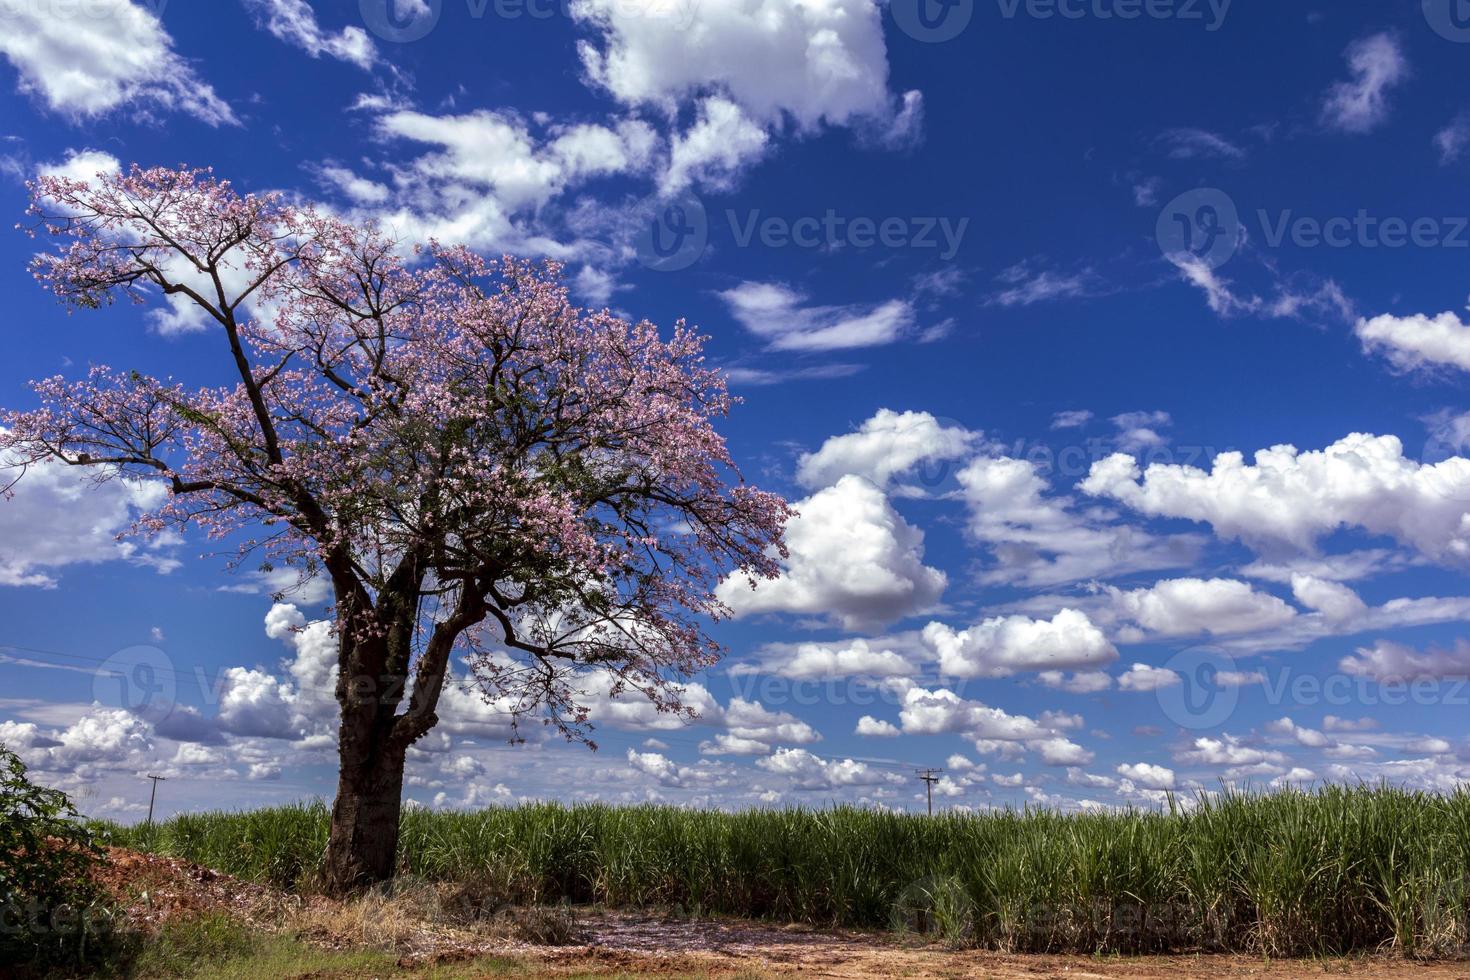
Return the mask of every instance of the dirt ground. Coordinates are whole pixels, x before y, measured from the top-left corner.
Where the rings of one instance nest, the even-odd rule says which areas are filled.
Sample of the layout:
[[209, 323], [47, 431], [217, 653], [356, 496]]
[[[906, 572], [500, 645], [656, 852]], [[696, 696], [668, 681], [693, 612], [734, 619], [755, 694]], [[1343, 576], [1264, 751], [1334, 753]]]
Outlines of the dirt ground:
[[[500, 977], [508, 974], [570, 977], [647, 975], [669, 977], [714, 977], [951, 978], [1152, 980], [1167, 977], [1282, 978], [1316, 976], [1362, 977], [1411, 976], [1428, 980], [1470, 980], [1470, 961], [1417, 963], [1386, 955], [1345, 959], [1271, 961], [1245, 956], [1090, 957], [960, 951], [886, 933], [846, 932], [731, 920], [695, 920], [656, 915], [581, 909], [552, 913], [573, 924], [557, 945], [541, 945], [537, 925], [505, 919], [493, 928], [469, 930], [446, 925], [422, 895], [341, 903], [322, 898], [303, 899], [174, 859], [112, 848], [102, 880], [126, 908], [131, 924], [146, 931], [201, 914], [223, 913], [261, 929], [289, 930], [316, 945], [338, 950], [370, 947], [392, 950], [399, 976]], [[333, 971], [306, 976], [339, 976]]]
[[1412, 963], [1386, 956], [1312, 961], [1278, 960], [1236, 956], [1093, 957], [958, 951], [908, 942], [880, 934], [830, 932], [744, 923], [671, 921], [618, 914], [604, 914], [583, 918], [588, 944], [534, 954], [552, 972], [576, 972], [590, 969], [656, 974], [760, 975], [847, 978], [946, 978], [975, 977], [1036, 980], [1051, 978], [1127, 980], [1186, 977], [1284, 978], [1310, 976], [1382, 977], [1411, 976], [1428, 980], [1470, 980], [1470, 962]]

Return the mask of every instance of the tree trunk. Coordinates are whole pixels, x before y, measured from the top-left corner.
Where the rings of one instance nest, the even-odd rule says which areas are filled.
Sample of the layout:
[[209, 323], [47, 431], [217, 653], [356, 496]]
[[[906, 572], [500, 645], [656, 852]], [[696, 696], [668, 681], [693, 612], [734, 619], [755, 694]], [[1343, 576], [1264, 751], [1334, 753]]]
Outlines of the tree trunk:
[[324, 861], [325, 888], [332, 895], [346, 894], [391, 878], [394, 874], [400, 824], [405, 752], [391, 742], [391, 727], [372, 723], [376, 718], [351, 717], [345, 710], [340, 735], [340, 768], [338, 789], [332, 812], [330, 834]]
[[393, 648], [405, 631], [401, 623], [387, 634], [354, 644], [343, 638], [336, 693], [341, 712], [339, 730], [339, 780], [324, 863], [325, 887], [330, 894], [344, 895], [389, 879], [394, 875], [399, 831], [406, 745], [393, 737], [396, 709], [401, 700], [407, 665], [406, 653], [393, 660]]
[[454, 634], [431, 644], [420, 662], [414, 692], [415, 710], [404, 716], [396, 715], [407, 685], [421, 578], [416, 560], [405, 560], [381, 594], [371, 615], [349, 612], [368, 609], [366, 595], [349, 579], [337, 588], [339, 610], [341, 644], [336, 694], [341, 713], [339, 732], [339, 782], [323, 866], [324, 884], [329, 894], [344, 895], [389, 879], [394, 875], [400, 824], [406, 749], [438, 719], [433, 714]]

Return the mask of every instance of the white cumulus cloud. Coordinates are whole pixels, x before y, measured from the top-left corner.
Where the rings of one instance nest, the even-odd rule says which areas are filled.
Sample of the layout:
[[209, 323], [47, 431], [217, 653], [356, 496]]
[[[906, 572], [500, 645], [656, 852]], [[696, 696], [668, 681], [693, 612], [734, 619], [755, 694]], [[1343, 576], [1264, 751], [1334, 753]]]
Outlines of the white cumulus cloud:
[[1064, 608], [1050, 620], [1040, 620], [1018, 615], [991, 618], [967, 629], [957, 630], [938, 622], [930, 623], [923, 631], [923, 639], [937, 654], [942, 674], [961, 677], [1002, 677], [1029, 671], [1093, 669], [1117, 660], [1117, 650], [1083, 612]]
[[0, 14], [0, 53], [12, 63], [19, 75], [21, 90], [33, 95], [53, 111], [79, 117], [97, 116], [125, 106], [142, 117], [158, 111], [187, 113], [213, 126], [238, 122], [232, 110], [177, 52], [157, 15], [145, 6], [125, 0], [88, 0], [84, 3], [8, 3]]
[[778, 579], [760, 582], [753, 588], [740, 576], [729, 578], [718, 587], [718, 597], [740, 615], [773, 612], [788, 612], [831, 617], [849, 629], [861, 629], [900, 619], [931, 607], [940, 597], [948, 580], [943, 572], [923, 564], [923, 532], [904, 521], [880, 490], [862, 478], [849, 476], [795, 505], [800, 515], [787, 524], [786, 541], [790, 554]]
[[816, 452], [803, 455], [798, 462], [797, 479], [802, 486], [813, 490], [832, 485], [846, 475], [863, 476], [880, 487], [888, 488], [894, 480], [924, 463], [953, 460], [968, 454], [979, 436], [958, 425], [947, 425], [927, 412], [904, 411], [900, 413], [884, 408], [863, 423], [857, 431], [827, 439]]
[[1238, 539], [1255, 548], [1313, 553], [1319, 539], [1345, 526], [1392, 537], [1433, 559], [1460, 563], [1470, 558], [1470, 460], [1456, 456], [1429, 465], [1407, 457], [1398, 437], [1353, 433], [1319, 451], [1302, 451], [1288, 444], [1258, 451], [1250, 465], [1239, 452], [1220, 453], [1209, 471], [1190, 465], [1155, 463], [1141, 470], [1134, 458], [1119, 453], [1095, 463], [1080, 488], [1090, 495], [1114, 499], [1149, 516], [1182, 518], [1209, 523], [1221, 538]]

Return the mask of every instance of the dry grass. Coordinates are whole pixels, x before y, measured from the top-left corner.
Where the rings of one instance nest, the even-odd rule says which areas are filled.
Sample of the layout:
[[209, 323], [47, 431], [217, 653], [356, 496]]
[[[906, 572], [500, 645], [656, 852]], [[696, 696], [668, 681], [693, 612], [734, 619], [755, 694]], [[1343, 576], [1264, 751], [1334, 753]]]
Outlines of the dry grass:
[[389, 951], [411, 959], [430, 957], [451, 950], [459, 953], [498, 950], [517, 945], [540, 946], [566, 946], [584, 941], [571, 910], [564, 907], [514, 907], [502, 905], [495, 895], [469, 882], [432, 882], [403, 877], [392, 884], [343, 901], [314, 900], [285, 921], [285, 928], [322, 944], [339, 948], [364, 946]]
[[[132, 919], [149, 935], [113, 973], [123, 977], [191, 977], [197, 980], [254, 980], [290, 976], [331, 980], [372, 977], [453, 980], [507, 976], [715, 978], [791, 977], [818, 974], [842, 980], [897, 977], [913, 980], [981, 976], [1019, 980], [1040, 975], [1070, 975], [1125, 980], [1155, 980], [1184, 976], [1277, 979], [1320, 973], [1376, 978], [1403, 974], [1409, 965], [1396, 956], [1272, 963], [1236, 957], [1129, 958], [999, 954], [959, 948], [967, 937], [947, 935], [941, 920], [964, 917], [963, 890], [939, 878], [911, 891], [891, 927], [901, 932], [836, 931], [662, 911], [641, 914], [586, 908], [517, 907], [503, 904], [502, 883], [494, 877], [454, 881], [405, 880], [342, 903], [318, 896], [300, 898], [259, 886], [254, 889], [186, 862], [115, 852], [110, 884], [121, 897], [154, 913]], [[1466, 976], [1463, 964], [1431, 963], [1412, 966], [1416, 976], [1444, 980]], [[1463, 935], [1454, 916], [1437, 924], [1446, 944]]]

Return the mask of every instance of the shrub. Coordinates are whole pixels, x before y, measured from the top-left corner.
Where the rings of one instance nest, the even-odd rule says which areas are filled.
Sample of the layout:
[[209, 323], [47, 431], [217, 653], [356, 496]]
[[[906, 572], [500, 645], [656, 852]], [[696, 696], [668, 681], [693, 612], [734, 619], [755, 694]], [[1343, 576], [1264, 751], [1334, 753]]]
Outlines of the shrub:
[[105, 854], [90, 831], [78, 821], [76, 811], [65, 793], [37, 785], [28, 778], [25, 765], [16, 754], [0, 744], [0, 962], [23, 965], [38, 970], [92, 960], [106, 953], [105, 941], [112, 933], [113, 912], [90, 872]]

